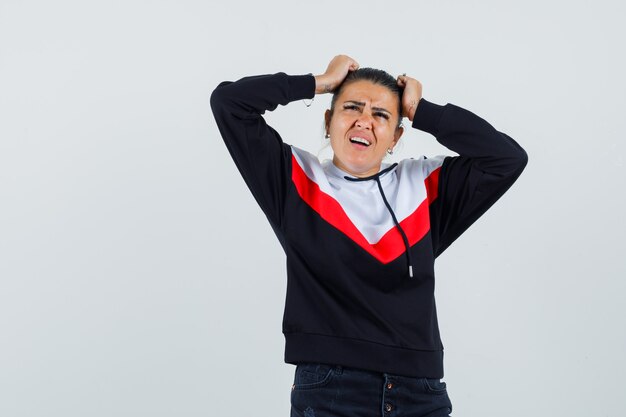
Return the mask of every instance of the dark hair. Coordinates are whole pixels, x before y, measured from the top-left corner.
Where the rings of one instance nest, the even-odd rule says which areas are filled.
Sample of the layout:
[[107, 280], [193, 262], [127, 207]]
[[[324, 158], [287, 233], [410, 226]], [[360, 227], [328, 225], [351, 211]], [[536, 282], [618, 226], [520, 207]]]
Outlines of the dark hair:
[[337, 98], [341, 93], [344, 87], [356, 81], [365, 80], [385, 87], [397, 96], [398, 102], [398, 127], [402, 120], [402, 97], [404, 89], [397, 85], [397, 82], [395, 78], [385, 71], [377, 69], [364, 67], [366, 68], [360, 68], [349, 73], [341, 84], [334, 90], [331, 102], [331, 114], [334, 113], [335, 102]]

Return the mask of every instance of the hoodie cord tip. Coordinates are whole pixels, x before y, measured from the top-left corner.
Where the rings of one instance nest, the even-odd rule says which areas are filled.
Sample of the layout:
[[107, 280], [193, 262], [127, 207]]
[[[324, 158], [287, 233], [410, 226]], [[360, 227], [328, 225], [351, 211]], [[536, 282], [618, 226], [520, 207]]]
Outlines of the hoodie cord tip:
[[413, 270], [412, 265], [409, 265], [409, 277], [411, 277], [412, 279], [413, 275]]

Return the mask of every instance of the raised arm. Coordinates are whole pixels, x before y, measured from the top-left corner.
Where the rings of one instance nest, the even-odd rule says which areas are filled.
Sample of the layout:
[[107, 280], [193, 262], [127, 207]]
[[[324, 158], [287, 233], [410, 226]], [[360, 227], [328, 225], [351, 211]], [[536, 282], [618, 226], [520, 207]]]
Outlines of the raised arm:
[[[438, 173], [437, 196], [430, 205], [431, 225], [435, 255], [439, 255], [502, 196], [518, 178], [527, 164], [528, 156], [524, 149], [508, 135], [497, 130], [485, 120], [470, 111], [449, 103], [443, 106], [429, 102], [421, 96], [421, 84], [408, 76], [398, 82], [405, 85], [403, 108], [404, 115], [410, 119], [414, 128], [430, 133], [442, 144], [460, 155], [455, 157], [449, 156], [444, 158]], [[411, 104], [416, 104], [415, 109], [410, 109]]]
[[220, 83], [211, 95], [210, 102], [216, 123], [228, 150], [243, 178], [258, 203], [274, 227], [282, 223], [282, 208], [289, 178], [291, 159], [291, 149], [271, 126], [267, 125], [262, 115], [268, 110], [272, 111], [279, 105], [285, 105], [292, 101], [313, 97], [315, 92], [315, 78], [311, 75], [288, 75], [283, 73], [245, 77], [235, 82], [227, 81]]

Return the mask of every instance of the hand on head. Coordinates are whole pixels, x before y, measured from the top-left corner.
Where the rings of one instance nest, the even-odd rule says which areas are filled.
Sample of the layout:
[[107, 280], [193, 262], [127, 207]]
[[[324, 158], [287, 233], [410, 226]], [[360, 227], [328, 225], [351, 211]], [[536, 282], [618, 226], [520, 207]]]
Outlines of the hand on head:
[[316, 82], [316, 94], [329, 93], [333, 92], [343, 81], [350, 71], [353, 71], [359, 68], [359, 64], [352, 58], [346, 55], [336, 55], [330, 62], [324, 74], [315, 76]]
[[417, 80], [404, 74], [397, 77], [398, 86], [404, 88], [402, 99], [402, 116], [407, 118], [412, 122], [417, 107], [422, 96], [422, 84]]

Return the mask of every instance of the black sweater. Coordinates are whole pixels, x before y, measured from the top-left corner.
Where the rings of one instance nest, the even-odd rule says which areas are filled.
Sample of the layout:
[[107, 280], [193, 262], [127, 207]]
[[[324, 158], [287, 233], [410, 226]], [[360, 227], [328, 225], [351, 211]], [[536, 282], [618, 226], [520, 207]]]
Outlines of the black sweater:
[[396, 164], [383, 163], [379, 173], [365, 180], [356, 181], [329, 161], [320, 162], [310, 153], [284, 142], [280, 136], [262, 117], [265, 111], [315, 95], [315, 78], [311, 75], [276, 74], [244, 77], [236, 82], [223, 82], [211, 94], [211, 106], [219, 129], [230, 154], [254, 197], [267, 217], [286, 254], [287, 260], [287, 291], [282, 330], [286, 340], [285, 363], [311, 362], [326, 363], [409, 376], [443, 378], [443, 349], [438, 328], [434, 294], [434, 260], [510, 188], [527, 164], [527, 154], [514, 140], [471, 112], [451, 104], [440, 106], [421, 98], [411, 127], [431, 133], [439, 142], [460, 155], [411, 158]]

